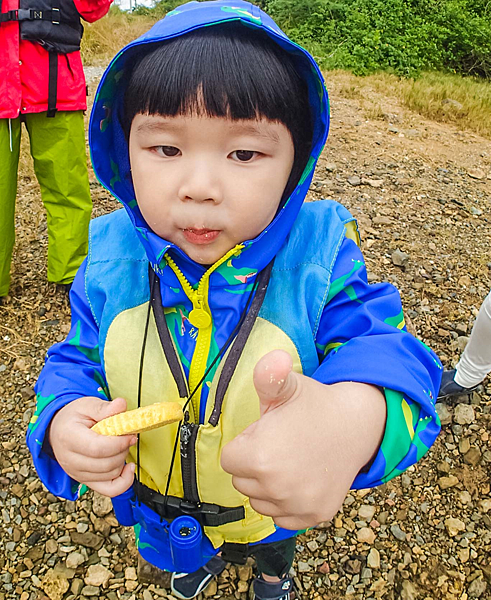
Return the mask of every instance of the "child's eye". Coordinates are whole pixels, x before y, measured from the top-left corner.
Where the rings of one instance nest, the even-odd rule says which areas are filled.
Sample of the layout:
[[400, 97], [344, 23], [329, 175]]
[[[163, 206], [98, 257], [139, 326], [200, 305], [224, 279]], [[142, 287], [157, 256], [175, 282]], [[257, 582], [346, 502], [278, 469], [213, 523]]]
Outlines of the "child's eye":
[[243, 162], [247, 162], [251, 160], [254, 156], [258, 154], [258, 153], [254, 151], [244, 150], [238, 150], [232, 153], [239, 161]]
[[157, 154], [162, 155], [168, 157], [172, 157], [177, 156], [180, 152], [178, 148], [171, 146], [156, 146], [155, 149], [157, 153]]

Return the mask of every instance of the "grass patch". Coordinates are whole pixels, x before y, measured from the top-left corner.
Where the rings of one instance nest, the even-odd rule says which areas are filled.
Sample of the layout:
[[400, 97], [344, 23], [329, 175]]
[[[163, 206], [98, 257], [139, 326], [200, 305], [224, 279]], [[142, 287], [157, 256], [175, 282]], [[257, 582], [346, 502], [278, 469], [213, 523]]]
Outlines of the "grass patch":
[[491, 81], [452, 74], [434, 72], [424, 73], [417, 79], [407, 79], [386, 73], [378, 73], [367, 76], [356, 76], [346, 71], [327, 71], [325, 75], [328, 89], [330, 80], [336, 85], [337, 92], [344, 98], [364, 100], [367, 118], [385, 118], [385, 114], [381, 107], [381, 96], [389, 101], [393, 98], [409, 109], [425, 117], [438, 122], [452, 123], [463, 129], [468, 129], [491, 139]]
[[454, 123], [463, 128], [467, 128], [487, 137], [491, 137], [491, 81], [438, 73], [428, 73], [416, 80], [404, 81], [400, 88], [400, 96], [406, 106], [424, 116], [437, 121]]
[[81, 54], [84, 64], [88, 66], [95, 65], [105, 65], [125, 46], [148, 30], [158, 18], [146, 15], [135, 15], [122, 11], [117, 7], [113, 6], [105, 17], [94, 23], [84, 25], [84, 34], [81, 45]]

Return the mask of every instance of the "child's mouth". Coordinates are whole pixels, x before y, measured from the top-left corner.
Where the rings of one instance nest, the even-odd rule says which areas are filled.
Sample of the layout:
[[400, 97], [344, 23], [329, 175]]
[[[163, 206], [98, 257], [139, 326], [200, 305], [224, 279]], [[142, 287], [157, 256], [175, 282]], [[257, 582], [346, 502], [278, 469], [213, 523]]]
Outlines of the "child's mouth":
[[188, 229], [183, 229], [183, 234], [187, 241], [194, 244], [203, 245], [208, 244], [212, 242], [217, 238], [221, 231], [220, 230], [202, 229], [186, 228]]

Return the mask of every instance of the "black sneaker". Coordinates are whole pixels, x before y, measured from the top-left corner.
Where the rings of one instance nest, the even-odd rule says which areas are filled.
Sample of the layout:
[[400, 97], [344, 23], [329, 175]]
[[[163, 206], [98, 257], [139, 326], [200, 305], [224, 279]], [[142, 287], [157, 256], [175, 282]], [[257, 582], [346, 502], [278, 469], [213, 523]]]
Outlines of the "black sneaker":
[[442, 378], [440, 389], [438, 395], [438, 400], [451, 399], [451, 398], [469, 394], [478, 388], [480, 384], [477, 385], [470, 388], [466, 388], [461, 386], [455, 382], [454, 378], [456, 373], [456, 369], [452, 369], [454, 370], [444, 371]]
[[175, 597], [185, 600], [189, 600], [196, 597], [199, 593], [203, 591], [215, 576], [219, 575], [225, 568], [226, 562], [216, 555], [205, 565], [193, 573], [173, 573], [171, 580], [171, 591]]
[[261, 577], [257, 577], [253, 582], [254, 600], [292, 600], [296, 597], [294, 589], [294, 584], [291, 577], [286, 577], [275, 583], [267, 582]]

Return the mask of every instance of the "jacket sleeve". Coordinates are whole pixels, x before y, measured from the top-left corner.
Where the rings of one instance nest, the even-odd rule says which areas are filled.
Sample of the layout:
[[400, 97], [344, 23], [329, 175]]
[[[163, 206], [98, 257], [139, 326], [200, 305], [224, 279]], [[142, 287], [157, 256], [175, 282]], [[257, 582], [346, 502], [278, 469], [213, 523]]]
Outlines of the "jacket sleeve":
[[346, 239], [342, 245], [333, 270], [329, 294], [324, 308], [316, 338], [317, 348], [322, 362], [312, 377], [326, 384], [349, 381], [362, 382], [380, 387], [384, 392], [387, 405], [387, 417], [384, 437], [376, 456], [354, 481], [352, 488], [367, 488], [382, 484], [401, 473], [421, 458], [432, 445], [440, 430], [440, 422], [435, 409], [435, 400], [440, 383], [442, 366], [434, 352], [406, 331], [400, 296], [397, 290], [389, 283], [368, 284], [365, 266], [361, 252], [353, 241]]
[[74, 0], [75, 5], [80, 16], [86, 21], [90, 23], [94, 22], [106, 15], [109, 10], [112, 0]]
[[33, 457], [34, 465], [41, 480], [51, 493], [73, 501], [87, 489], [69, 477], [55, 459], [46, 437], [47, 430], [55, 413], [70, 402], [84, 396], [94, 396], [104, 399], [109, 399], [107, 385], [101, 363], [99, 352], [99, 331], [92, 314], [85, 292], [85, 275], [86, 261], [83, 262], [75, 278], [70, 294], [72, 316], [71, 329], [65, 341], [54, 345], [48, 351], [43, 369], [35, 386], [36, 398], [36, 409], [28, 428], [27, 437], [27, 445]]

